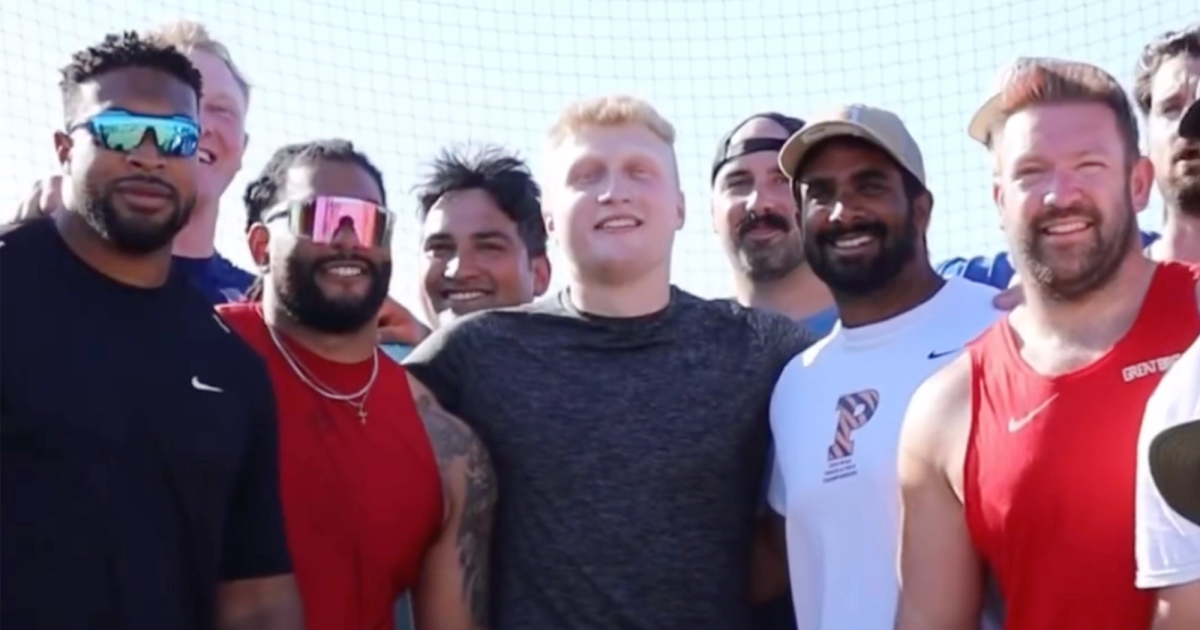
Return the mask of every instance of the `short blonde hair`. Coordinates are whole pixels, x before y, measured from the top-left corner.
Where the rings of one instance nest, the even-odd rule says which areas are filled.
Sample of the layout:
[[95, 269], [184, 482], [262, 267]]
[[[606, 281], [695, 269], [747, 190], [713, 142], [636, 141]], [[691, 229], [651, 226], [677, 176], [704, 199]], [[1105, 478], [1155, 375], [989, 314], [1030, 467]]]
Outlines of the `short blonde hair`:
[[585, 99], [574, 102], [563, 109], [555, 123], [551, 126], [547, 134], [547, 144], [551, 147], [556, 146], [572, 135], [577, 134], [585, 128], [591, 126], [641, 125], [645, 127], [669, 146], [674, 147], [676, 133], [673, 125], [646, 101], [627, 95], [610, 95]]
[[250, 98], [250, 85], [243, 74], [234, 63], [228, 48], [222, 43], [214, 39], [204, 25], [196, 21], [181, 19], [163, 23], [142, 33], [147, 38], [174, 47], [184, 54], [190, 54], [197, 50], [213, 55], [222, 61], [229, 70], [248, 103]]

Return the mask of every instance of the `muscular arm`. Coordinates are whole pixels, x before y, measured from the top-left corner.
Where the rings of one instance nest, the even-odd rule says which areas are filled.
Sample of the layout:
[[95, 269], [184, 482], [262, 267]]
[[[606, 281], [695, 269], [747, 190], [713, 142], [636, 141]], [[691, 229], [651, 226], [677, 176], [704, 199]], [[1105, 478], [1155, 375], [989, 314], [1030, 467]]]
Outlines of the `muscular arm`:
[[751, 586], [751, 600], [755, 603], [768, 602], [785, 594], [789, 584], [786, 551], [784, 520], [780, 515], [769, 509], [760, 519], [756, 535], [753, 562], [753, 570]]
[[1180, 585], [1164, 588], [1159, 591], [1159, 598], [1158, 617], [1152, 630], [1193, 630], [1200, 627], [1200, 580]]
[[217, 629], [222, 630], [304, 630], [302, 607], [295, 581], [291, 575], [237, 580], [223, 583], [219, 586], [217, 594]]
[[446, 498], [447, 515], [439, 538], [426, 554], [418, 584], [413, 593], [413, 608], [417, 627], [421, 630], [477, 630], [489, 627], [489, 597], [490, 543], [497, 492], [496, 480], [489, 456], [477, 436], [460, 420], [442, 409], [428, 389], [409, 375], [410, 388], [437, 458]]
[[899, 474], [902, 506], [900, 551], [899, 556], [901, 592], [896, 625], [897, 630], [975, 630], [979, 627], [983, 584], [982, 563], [975, 552], [967, 527], [962, 503], [954, 485], [958, 480], [970, 422], [970, 361], [965, 354], [921, 385], [911, 400], [904, 423], [899, 454]]

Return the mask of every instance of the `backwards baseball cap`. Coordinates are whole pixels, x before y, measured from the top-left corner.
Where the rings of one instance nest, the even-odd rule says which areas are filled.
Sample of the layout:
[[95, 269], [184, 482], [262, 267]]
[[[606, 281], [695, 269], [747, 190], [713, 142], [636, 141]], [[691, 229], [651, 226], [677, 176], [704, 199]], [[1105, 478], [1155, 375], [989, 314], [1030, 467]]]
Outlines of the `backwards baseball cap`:
[[1189, 139], [1200, 139], [1200, 84], [1198, 82], [1196, 92], [1196, 99], [1185, 112], [1180, 120], [1179, 131], [1180, 136]]
[[[1165, 502], [1175, 511], [1196, 525], [1200, 526], [1200, 418], [1168, 428], [1152, 439], [1149, 452], [1149, 467], [1155, 484]], [[1192, 105], [1189, 112], [1195, 118], [1196, 105]]]
[[861, 104], [847, 104], [825, 111], [809, 120], [807, 124], [787, 140], [779, 154], [779, 165], [784, 174], [794, 179], [796, 170], [810, 150], [824, 140], [839, 137], [857, 137], [878, 146], [918, 180], [923, 185], [927, 184], [921, 150], [902, 121], [895, 113], [883, 109]]
[[988, 96], [972, 117], [968, 125], [968, 136], [985, 146], [989, 144], [991, 132], [997, 122], [1004, 118], [1005, 110], [1013, 100], [1024, 98], [1051, 79], [1087, 87], [1090, 91], [1124, 94], [1119, 82], [1110, 74], [1097, 66], [1091, 64], [1049, 57], [1020, 57], [999, 69]]
[[733, 160], [748, 154], [764, 151], [779, 151], [786, 140], [776, 138], [751, 138], [741, 142], [731, 144], [733, 136], [750, 121], [757, 119], [768, 119], [773, 121], [785, 130], [786, 134], [790, 136], [804, 126], [804, 121], [775, 112], [765, 112], [753, 115], [743, 120], [735, 126], [722, 137], [718, 144], [711, 168], [710, 183], [715, 183], [719, 171], [724, 165]]

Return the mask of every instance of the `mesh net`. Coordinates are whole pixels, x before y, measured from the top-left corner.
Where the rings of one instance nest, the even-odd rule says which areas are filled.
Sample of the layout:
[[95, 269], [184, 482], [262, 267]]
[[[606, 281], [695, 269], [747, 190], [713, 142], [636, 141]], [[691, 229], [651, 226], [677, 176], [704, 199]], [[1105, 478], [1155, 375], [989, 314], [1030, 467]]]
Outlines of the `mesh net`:
[[[798, 115], [838, 101], [863, 101], [898, 111], [922, 147], [936, 204], [931, 239], [934, 258], [991, 253], [1004, 247], [990, 203], [986, 155], [965, 136], [966, 121], [1001, 64], [1020, 54], [1066, 56], [1099, 64], [1128, 83], [1139, 48], [1153, 36], [1195, 18], [1195, 0], [1149, 0], [1137, 7], [1114, 0], [1073, 3], [1038, 0], [915, 1], [843, 0], [825, 8], [792, 0], [731, 2], [702, 0], [612, 0], [553, 4], [548, 0], [413, 0], [367, 3], [344, 0], [154, 0], [44, 0], [6, 5], [0, 25], [0, 55], [5, 86], [0, 109], [0, 209], [12, 208], [37, 178], [56, 171], [50, 133], [62, 123], [56, 69], [65, 64], [71, 52], [98, 41], [105, 32], [145, 28], [180, 16], [201, 21], [227, 46], [255, 89], [248, 125], [251, 138], [244, 169], [223, 201], [217, 248], [238, 263], [247, 264], [240, 191], [280, 144], [319, 137], [351, 138], [382, 168], [395, 208], [416, 207], [405, 195], [420, 173], [422, 164], [448, 143], [472, 140], [505, 144], [520, 151], [536, 166], [540, 136], [563, 105], [580, 97], [620, 91], [647, 98], [675, 124], [689, 215], [675, 252], [675, 283], [705, 296], [729, 295], [731, 276], [711, 226], [707, 172], [715, 141], [732, 125], [754, 111], [775, 110]], [[416, 212], [406, 213], [396, 244], [398, 262], [416, 256]], [[393, 292], [407, 302], [415, 289], [412, 274], [395, 273]], [[1155, 227], [1162, 217], [1157, 205], [1142, 215], [1145, 226]]]

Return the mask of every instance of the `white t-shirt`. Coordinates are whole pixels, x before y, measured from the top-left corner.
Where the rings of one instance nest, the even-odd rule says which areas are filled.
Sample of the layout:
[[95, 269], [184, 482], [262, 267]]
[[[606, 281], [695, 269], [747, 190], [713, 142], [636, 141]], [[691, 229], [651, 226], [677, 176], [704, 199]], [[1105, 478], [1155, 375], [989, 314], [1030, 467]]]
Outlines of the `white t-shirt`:
[[1200, 579], [1200, 528], [1170, 508], [1159, 493], [1149, 470], [1148, 453], [1151, 442], [1162, 431], [1185, 422], [1200, 419], [1200, 338], [1174, 362], [1175, 363], [1163, 377], [1147, 404], [1139, 438], [1136, 495], [1136, 526], [1135, 549], [1137, 564], [1136, 584], [1139, 588], [1154, 589], [1183, 584]]
[[996, 289], [961, 279], [950, 279], [934, 297], [917, 307], [883, 322], [852, 329], [842, 329], [840, 321], [831, 334], [788, 363], [774, 390], [769, 412], [775, 450], [768, 499], [772, 508], [785, 517], [788, 563], [798, 627], [807, 630], [873, 630], [893, 628], [898, 593], [897, 563], [899, 507], [897, 465], [900, 426], [912, 394], [922, 382], [961, 353], [962, 349], [1001, 316], [992, 304]]

